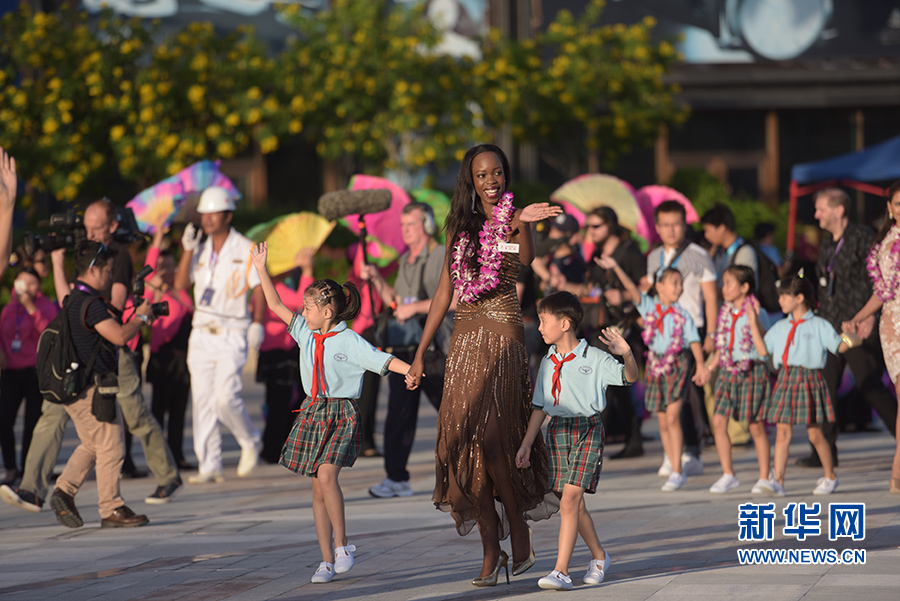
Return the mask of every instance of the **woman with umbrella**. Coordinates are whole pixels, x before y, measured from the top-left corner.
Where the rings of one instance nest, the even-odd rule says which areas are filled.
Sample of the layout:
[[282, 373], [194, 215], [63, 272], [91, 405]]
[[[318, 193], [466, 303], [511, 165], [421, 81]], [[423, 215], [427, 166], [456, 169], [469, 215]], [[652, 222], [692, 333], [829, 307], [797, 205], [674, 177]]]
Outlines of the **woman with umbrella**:
[[423, 357], [449, 307], [454, 290], [460, 295], [446, 366], [444, 394], [439, 414], [436, 448], [437, 480], [433, 500], [438, 509], [452, 512], [459, 534], [466, 535], [477, 522], [484, 551], [482, 571], [472, 582], [475, 586], [495, 586], [501, 568], [506, 569], [509, 558], [500, 547], [500, 540], [511, 535], [513, 576], [522, 573], [535, 563], [530, 531], [524, 519], [544, 519], [558, 508], [558, 502], [549, 490], [547, 457], [542, 438], [537, 437], [532, 450], [533, 463], [527, 469], [516, 469], [514, 457], [528, 424], [531, 390], [521, 311], [516, 296], [515, 280], [521, 265], [529, 265], [535, 256], [531, 223], [559, 214], [561, 209], [542, 203], [515, 210], [511, 194], [507, 192], [510, 165], [502, 149], [485, 143], [469, 149], [463, 158], [447, 224], [447, 259], [411, 370], [412, 388], [417, 387], [423, 375]]

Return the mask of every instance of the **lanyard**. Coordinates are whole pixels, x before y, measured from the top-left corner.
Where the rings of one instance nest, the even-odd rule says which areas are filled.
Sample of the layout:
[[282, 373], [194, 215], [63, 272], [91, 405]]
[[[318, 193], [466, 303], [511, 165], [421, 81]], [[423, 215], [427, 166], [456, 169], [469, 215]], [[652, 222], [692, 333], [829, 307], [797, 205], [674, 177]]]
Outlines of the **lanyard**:
[[832, 255], [829, 263], [826, 268], [826, 272], [830, 275], [833, 271], [834, 265], [836, 258], [842, 247], [845, 240], [845, 236], [843, 236], [837, 245]]
[[740, 247], [743, 243], [743, 239], [741, 237], [737, 237], [737, 238], [726, 250], [726, 257], [730, 257], [735, 254], [735, 253]]
[[687, 245], [683, 245], [676, 253], [671, 264], [666, 266], [665, 261], [665, 249], [660, 249], [660, 266], [657, 271], [655, 280], [658, 281], [665, 269], [670, 268], [676, 268], [677, 265]]

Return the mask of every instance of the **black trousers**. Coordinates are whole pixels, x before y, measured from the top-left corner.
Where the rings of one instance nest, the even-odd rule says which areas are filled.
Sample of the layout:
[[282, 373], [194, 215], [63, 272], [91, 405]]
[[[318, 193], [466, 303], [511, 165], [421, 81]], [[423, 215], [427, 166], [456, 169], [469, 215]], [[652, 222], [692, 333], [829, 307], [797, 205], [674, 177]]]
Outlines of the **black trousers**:
[[[363, 384], [357, 404], [360, 412], [360, 427], [361, 437], [360, 454], [376, 449], [374, 436], [376, 407], [381, 378], [379, 374], [367, 371], [363, 377]], [[377, 346], [375, 339], [374, 328], [370, 327], [361, 334], [363, 338], [371, 344]]]
[[295, 346], [290, 350], [275, 349], [259, 352], [257, 380], [265, 383], [266, 424], [262, 437], [263, 446], [261, 456], [267, 463], [278, 463], [282, 450], [293, 426], [295, 416], [292, 412], [299, 399], [299, 348]]
[[[829, 352], [823, 374], [833, 403], [836, 403], [837, 393], [845, 366], [849, 366], [853, 374], [862, 399], [877, 413], [891, 433], [896, 439], [897, 400], [885, 386], [882, 377], [885, 367], [879, 336], [877, 330], [858, 347], [849, 350], [842, 354], [836, 355]], [[823, 434], [831, 447], [833, 456], [836, 456], [836, 441], [839, 430], [839, 424], [834, 422], [825, 422], [822, 427]], [[816, 455], [815, 449], [810, 445], [814, 456]]]
[[185, 417], [190, 391], [190, 374], [187, 366], [186, 353], [159, 352], [151, 355], [147, 367], [148, 380], [153, 386], [151, 405], [151, 412], [165, 431], [168, 445], [176, 462], [184, 462], [183, 443], [184, 437]]
[[[439, 409], [443, 392], [446, 357], [439, 351], [430, 350], [425, 354], [424, 367], [425, 376], [421, 381], [420, 389], [407, 390], [404, 375], [393, 373], [389, 374], [389, 392], [388, 409], [384, 429], [384, 460], [387, 477], [396, 482], [408, 481], [410, 477], [407, 465], [415, 437], [421, 392], [424, 391], [428, 399], [435, 408]], [[410, 364], [414, 358], [414, 350], [394, 352], [397, 358]]]
[[[34, 428], [41, 415], [41, 407], [43, 400], [41, 396], [37, 380], [37, 374], [34, 368], [6, 369], [0, 372], [0, 446], [2, 450], [4, 465], [7, 470], [17, 470], [19, 465], [24, 466]], [[22, 447], [22, 457], [20, 465], [16, 461], [16, 449], [14, 427], [17, 415], [23, 399], [25, 400], [25, 416]]]

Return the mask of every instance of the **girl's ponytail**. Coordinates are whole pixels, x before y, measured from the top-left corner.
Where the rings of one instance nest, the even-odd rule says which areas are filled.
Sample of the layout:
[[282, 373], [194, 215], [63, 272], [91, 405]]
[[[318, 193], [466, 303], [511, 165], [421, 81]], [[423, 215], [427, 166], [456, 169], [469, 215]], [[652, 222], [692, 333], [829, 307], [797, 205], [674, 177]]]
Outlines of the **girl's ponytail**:
[[338, 320], [347, 321], [354, 319], [359, 313], [361, 309], [361, 296], [355, 284], [351, 282], [347, 282], [342, 287], [343, 294], [345, 303], [343, 308], [339, 309], [335, 306]]

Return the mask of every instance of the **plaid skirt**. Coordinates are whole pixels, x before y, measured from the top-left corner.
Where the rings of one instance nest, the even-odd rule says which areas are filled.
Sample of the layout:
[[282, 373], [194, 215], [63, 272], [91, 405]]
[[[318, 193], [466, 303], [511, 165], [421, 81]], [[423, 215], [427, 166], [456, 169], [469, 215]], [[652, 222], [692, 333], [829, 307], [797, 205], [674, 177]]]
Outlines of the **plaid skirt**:
[[551, 490], [561, 493], [566, 483], [583, 488], [588, 493], [595, 493], [602, 466], [605, 431], [599, 414], [591, 417], [552, 417], [548, 425], [547, 434], [547, 444], [550, 463], [549, 477]]
[[769, 396], [770, 382], [766, 366], [763, 362], [753, 361], [748, 372], [735, 374], [720, 370], [714, 389], [714, 414], [732, 418], [738, 421], [746, 421], [750, 422], [761, 421], [765, 419]]
[[682, 352], [677, 356], [671, 374], [658, 378], [647, 377], [644, 401], [646, 410], [651, 413], [662, 412], [666, 411], [668, 405], [674, 402], [685, 400], [689, 391], [690, 379], [689, 372], [694, 360], [687, 352]]
[[299, 474], [314, 477], [322, 464], [331, 464], [343, 467], [351, 467], [359, 455], [361, 435], [358, 425], [359, 419], [359, 409], [353, 399], [331, 398], [319, 398], [314, 401], [307, 397], [302, 404], [289, 436], [284, 445], [279, 463], [283, 466]]
[[772, 392], [768, 413], [768, 421], [777, 423], [810, 424], [835, 421], [832, 402], [821, 370], [790, 366], [781, 370]]

